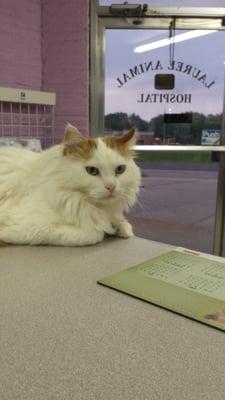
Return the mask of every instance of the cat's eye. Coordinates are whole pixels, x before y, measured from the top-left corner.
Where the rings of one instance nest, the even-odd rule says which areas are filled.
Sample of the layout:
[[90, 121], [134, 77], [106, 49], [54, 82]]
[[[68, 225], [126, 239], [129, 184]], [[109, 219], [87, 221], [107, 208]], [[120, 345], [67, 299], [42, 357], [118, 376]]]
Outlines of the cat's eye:
[[86, 169], [87, 173], [93, 176], [99, 175], [99, 171], [98, 168], [90, 166], [87, 166]]
[[116, 175], [121, 174], [125, 171], [126, 167], [126, 165], [119, 165], [116, 169], [115, 171]]

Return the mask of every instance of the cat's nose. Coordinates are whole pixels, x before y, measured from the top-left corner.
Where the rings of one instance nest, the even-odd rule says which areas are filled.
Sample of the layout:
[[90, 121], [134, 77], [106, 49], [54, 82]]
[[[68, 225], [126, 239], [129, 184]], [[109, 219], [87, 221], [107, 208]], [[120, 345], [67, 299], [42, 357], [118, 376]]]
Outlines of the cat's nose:
[[113, 193], [113, 192], [115, 189], [116, 185], [114, 184], [109, 184], [104, 187], [111, 193]]

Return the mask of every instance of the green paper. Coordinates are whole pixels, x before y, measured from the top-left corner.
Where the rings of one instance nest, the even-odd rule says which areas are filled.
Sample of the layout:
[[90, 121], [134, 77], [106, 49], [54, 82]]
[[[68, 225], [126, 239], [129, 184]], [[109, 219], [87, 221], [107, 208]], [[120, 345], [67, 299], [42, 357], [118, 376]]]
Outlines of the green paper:
[[183, 315], [220, 329], [225, 331], [225, 258], [218, 257], [197, 252], [188, 249], [178, 248], [164, 254], [102, 279], [97, 282], [101, 284], [163, 307]]

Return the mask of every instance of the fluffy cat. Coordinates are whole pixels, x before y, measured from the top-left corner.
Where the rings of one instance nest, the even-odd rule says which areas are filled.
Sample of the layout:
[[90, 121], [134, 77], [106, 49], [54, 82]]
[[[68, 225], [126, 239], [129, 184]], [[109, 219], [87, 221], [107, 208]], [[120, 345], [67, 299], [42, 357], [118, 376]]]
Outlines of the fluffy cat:
[[133, 160], [132, 147], [135, 143], [135, 132], [134, 128], [121, 137], [86, 138], [73, 126], [68, 124], [65, 130], [63, 143], [36, 154], [28, 149], [6, 148], [0, 148], [0, 241], [12, 244], [80, 246], [94, 244], [103, 240], [105, 233], [126, 238], [133, 235], [132, 226], [123, 216], [123, 212], [131, 207], [135, 202], [140, 187], [140, 172]]

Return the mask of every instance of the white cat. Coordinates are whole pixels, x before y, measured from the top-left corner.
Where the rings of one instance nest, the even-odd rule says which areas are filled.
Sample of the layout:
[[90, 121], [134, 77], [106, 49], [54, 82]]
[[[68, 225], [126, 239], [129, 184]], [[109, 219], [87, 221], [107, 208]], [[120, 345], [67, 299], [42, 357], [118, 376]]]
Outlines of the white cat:
[[123, 216], [123, 211], [128, 210], [135, 202], [140, 187], [140, 172], [133, 160], [132, 147], [135, 143], [135, 130], [133, 129], [121, 137], [108, 137], [93, 139], [83, 137], [76, 128], [68, 124], [65, 131], [64, 142], [40, 153], [35, 153], [27, 149], [5, 148], [0, 148], [0, 241], [13, 244], [27, 244], [34, 245], [43, 244], [73, 246], [78, 246], [94, 244], [103, 240], [105, 233], [114, 234], [125, 238], [133, 235], [132, 226]]

